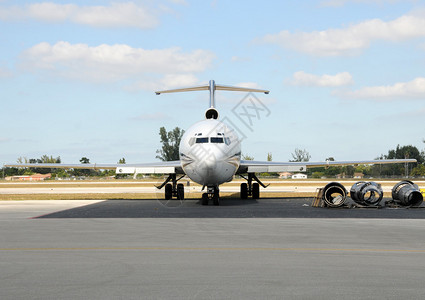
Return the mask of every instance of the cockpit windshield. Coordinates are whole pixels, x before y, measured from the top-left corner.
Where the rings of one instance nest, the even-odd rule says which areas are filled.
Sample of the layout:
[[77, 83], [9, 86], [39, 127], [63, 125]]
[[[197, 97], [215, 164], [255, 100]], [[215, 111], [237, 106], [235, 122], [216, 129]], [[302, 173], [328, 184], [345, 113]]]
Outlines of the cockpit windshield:
[[224, 139], [221, 137], [211, 137], [210, 140], [211, 138], [211, 143], [224, 143]]
[[201, 138], [196, 138], [196, 143], [208, 143], [208, 137], [203, 137]]
[[230, 145], [231, 142], [229, 137], [192, 137], [188, 142], [190, 146], [194, 146], [192, 145], [196, 143], [198, 144], [203, 143], [208, 143], [221, 144], [225, 143], [226, 145]]

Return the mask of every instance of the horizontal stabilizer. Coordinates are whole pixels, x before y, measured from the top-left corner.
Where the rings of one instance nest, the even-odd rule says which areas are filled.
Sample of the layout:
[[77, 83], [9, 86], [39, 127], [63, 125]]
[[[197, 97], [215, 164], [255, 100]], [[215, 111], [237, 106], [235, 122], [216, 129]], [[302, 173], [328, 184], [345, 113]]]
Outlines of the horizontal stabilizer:
[[[213, 90], [233, 91], [248, 92], [259, 92], [267, 94], [269, 94], [269, 90], [257, 89], [244, 87], [226, 86], [228, 85], [213, 84]], [[186, 92], [193, 91], [210, 90], [210, 88], [211, 84], [209, 85], [205, 85], [190, 87], [175, 89], [160, 91], [159, 91], [154, 92], [158, 95], [159, 95], [163, 93]]]
[[216, 85], [216, 90], [232, 91], [249, 92], [258, 92], [262, 93], [269, 94], [269, 90], [257, 89], [244, 87], [240, 87], [221, 85]]
[[258, 92], [262, 93], [269, 94], [269, 90], [258, 89], [243, 87], [239, 87], [222, 85], [218, 84], [216, 85], [214, 80], [210, 80], [208, 85], [205, 85], [190, 87], [175, 89], [159, 91], [154, 92], [158, 95], [165, 93], [183, 92], [194, 91], [209, 90], [210, 94], [210, 108], [215, 108], [215, 91], [218, 90], [228, 91], [247, 92]]
[[209, 86], [207, 85], [203, 85], [201, 86], [190, 87], [184, 88], [175, 89], [160, 91], [159, 91], [154, 92], [158, 95], [163, 94], [161, 93], [166, 93], [183, 92], [196, 91], [205, 90], [209, 90]]

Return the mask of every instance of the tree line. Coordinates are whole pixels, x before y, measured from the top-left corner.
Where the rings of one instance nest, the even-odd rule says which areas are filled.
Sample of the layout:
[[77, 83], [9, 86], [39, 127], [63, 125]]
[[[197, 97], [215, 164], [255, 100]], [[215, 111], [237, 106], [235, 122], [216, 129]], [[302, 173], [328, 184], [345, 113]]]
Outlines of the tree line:
[[[406, 176], [417, 177], [421, 177], [425, 176], [425, 150], [420, 151], [417, 147], [410, 145], [401, 146], [397, 145], [395, 149], [390, 149], [387, 154], [382, 154], [374, 158], [377, 160], [388, 159], [417, 159], [417, 164], [397, 164], [375, 165], [346, 166], [311, 168], [307, 169], [307, 174], [311, 177], [315, 178], [328, 177], [334, 177], [338, 175], [349, 177], [353, 177], [356, 173], [360, 173], [367, 177], [402, 177]], [[296, 149], [294, 153], [292, 153], [293, 160], [289, 161], [309, 161], [310, 157], [309, 153], [305, 150]], [[336, 160], [332, 157], [330, 157], [325, 160], [333, 161]]]
[[[32, 175], [37, 173], [40, 174], [52, 174], [52, 178], [87, 177], [107, 177], [114, 176], [118, 178], [123, 175], [116, 174], [115, 170], [104, 170], [82, 169], [68, 169], [46, 168], [17, 168], [14, 167], [10, 168], [4, 168], [0, 170], [3, 177], [13, 176]], [[60, 156], [56, 157], [44, 155], [39, 158], [33, 158], [29, 159], [25, 157], [19, 157], [17, 160], [18, 163], [32, 164], [41, 163], [56, 163], [60, 164], [61, 160]], [[86, 157], [83, 157], [79, 160], [81, 164], [90, 164], [90, 159]], [[118, 162], [120, 164], [126, 164], [125, 158], [121, 158]]]
[[[408, 158], [417, 160], [417, 164], [399, 164], [346, 166], [310, 168], [307, 169], [307, 175], [314, 178], [342, 176], [353, 177], [355, 173], [360, 173], [367, 177], [402, 177], [406, 176], [419, 177], [425, 176], [425, 150], [420, 151], [417, 147], [410, 145], [401, 146], [397, 145], [395, 149], [390, 149], [387, 154], [382, 154], [376, 157], [377, 160], [384, 159], [403, 159]], [[112, 176], [123, 176], [121, 175], [115, 175], [115, 170], [70, 169], [68, 170], [58, 169], [35, 168], [2, 168], [0, 172], [3, 176], [24, 175], [30, 175], [36, 173], [44, 174], [51, 173], [53, 177], [66, 177], [97, 176], [101, 177]], [[185, 131], [177, 127], [170, 131], [166, 131], [165, 127], [161, 127], [159, 133], [161, 143], [162, 147], [156, 151], [158, 159], [164, 161], [179, 160], [179, 144]], [[39, 158], [33, 159], [29, 159], [21, 157], [16, 161], [19, 163], [61, 163], [60, 156], [56, 157], [44, 155]], [[291, 154], [292, 158], [288, 161], [295, 162], [306, 162], [310, 160], [311, 156], [307, 150], [297, 148]], [[254, 160], [254, 157], [247, 154], [243, 154], [241, 159], [248, 160]], [[91, 161], [86, 157], [82, 157], [79, 162], [86, 165]], [[267, 152], [267, 160], [272, 162], [272, 154]], [[125, 158], [121, 158], [118, 162], [120, 164], [126, 164]], [[334, 161], [334, 157], [328, 157], [327, 160]], [[277, 174], [263, 174], [266, 175], [277, 176]]]

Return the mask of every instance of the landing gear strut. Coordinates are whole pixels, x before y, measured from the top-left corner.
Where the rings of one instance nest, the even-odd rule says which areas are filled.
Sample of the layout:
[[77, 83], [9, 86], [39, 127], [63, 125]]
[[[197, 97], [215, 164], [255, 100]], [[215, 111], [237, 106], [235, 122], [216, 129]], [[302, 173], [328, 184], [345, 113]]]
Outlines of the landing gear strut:
[[[157, 186], [158, 190], [165, 186], [165, 199], [168, 200], [172, 199], [174, 197], [178, 200], [184, 200], [184, 185], [180, 183], [178, 185], [177, 182], [184, 177], [184, 175], [177, 179], [175, 174], [170, 174], [168, 178], [164, 181], [164, 183], [159, 186]], [[168, 183], [170, 181], [173, 183]]]
[[[245, 177], [241, 175], [241, 177], [247, 180], [247, 183], [242, 183], [240, 186], [240, 195], [241, 199], [246, 199], [249, 197], [247, 196], [252, 196], [252, 199], [259, 199], [260, 197], [260, 191], [259, 187], [260, 185], [264, 188], [265, 188], [269, 185], [265, 185], [256, 177], [255, 173], [248, 173], [248, 178]], [[253, 180], [257, 182], [252, 183]]]
[[202, 194], [202, 198], [201, 203], [203, 205], [208, 205], [209, 199], [211, 199], [213, 200], [213, 204], [214, 206], [218, 206], [220, 203], [219, 194], [219, 190], [217, 186], [211, 186], [207, 188], [207, 192]]

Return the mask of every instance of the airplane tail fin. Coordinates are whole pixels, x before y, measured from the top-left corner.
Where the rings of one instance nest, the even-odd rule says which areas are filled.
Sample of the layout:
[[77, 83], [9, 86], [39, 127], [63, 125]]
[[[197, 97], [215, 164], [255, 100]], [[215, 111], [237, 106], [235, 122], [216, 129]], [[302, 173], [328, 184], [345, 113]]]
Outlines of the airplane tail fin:
[[158, 95], [164, 93], [185, 92], [192, 91], [209, 90], [210, 92], [210, 108], [215, 108], [215, 90], [233, 91], [248, 92], [261, 92], [269, 95], [269, 91], [267, 90], [258, 89], [242, 87], [238, 87], [222, 85], [218, 84], [216, 85], [214, 80], [210, 80], [208, 85], [204, 85], [192, 87], [183, 88], [160, 91], [158, 91], [154, 92]]

